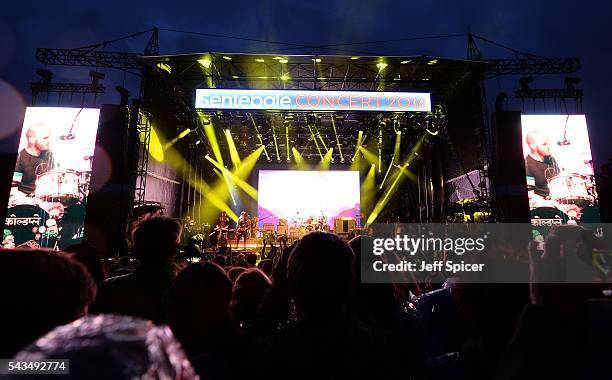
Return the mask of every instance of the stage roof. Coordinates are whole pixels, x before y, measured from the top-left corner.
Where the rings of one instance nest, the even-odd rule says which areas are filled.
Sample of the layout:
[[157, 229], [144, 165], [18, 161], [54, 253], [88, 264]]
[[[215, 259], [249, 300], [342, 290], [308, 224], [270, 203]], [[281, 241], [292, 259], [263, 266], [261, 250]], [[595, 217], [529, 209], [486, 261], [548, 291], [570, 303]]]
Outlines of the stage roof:
[[143, 58], [166, 73], [181, 84], [186, 91], [197, 88], [293, 89], [390, 91], [409, 90], [426, 90], [435, 91], [460, 85], [462, 81], [473, 80], [482, 76], [485, 68], [484, 62], [433, 57], [424, 55], [406, 56], [358, 56], [259, 54], [209, 52], [177, 55], [149, 56]]

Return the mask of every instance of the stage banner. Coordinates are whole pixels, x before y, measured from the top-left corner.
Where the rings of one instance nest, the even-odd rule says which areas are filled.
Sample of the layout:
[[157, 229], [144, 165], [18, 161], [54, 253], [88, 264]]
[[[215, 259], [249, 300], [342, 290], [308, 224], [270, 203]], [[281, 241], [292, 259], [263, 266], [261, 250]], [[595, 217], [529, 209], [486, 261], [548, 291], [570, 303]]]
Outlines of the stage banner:
[[318, 91], [296, 90], [255, 90], [233, 89], [196, 89], [195, 108], [202, 109], [289, 110], [316, 111], [371, 111], [410, 112], [431, 112], [431, 102], [429, 93], [396, 92], [367, 92], [345, 91]]
[[521, 121], [522, 126], [523, 155], [525, 160], [526, 178], [532, 224], [537, 225], [596, 223], [600, 221], [594, 175], [593, 164], [585, 115], [522, 115]]
[[12, 184], [3, 234], [2, 247], [8, 249], [21, 246], [60, 249], [72, 244], [79, 243], [83, 237], [85, 213], [89, 188], [100, 110], [88, 108], [28, 107], [26, 111]]

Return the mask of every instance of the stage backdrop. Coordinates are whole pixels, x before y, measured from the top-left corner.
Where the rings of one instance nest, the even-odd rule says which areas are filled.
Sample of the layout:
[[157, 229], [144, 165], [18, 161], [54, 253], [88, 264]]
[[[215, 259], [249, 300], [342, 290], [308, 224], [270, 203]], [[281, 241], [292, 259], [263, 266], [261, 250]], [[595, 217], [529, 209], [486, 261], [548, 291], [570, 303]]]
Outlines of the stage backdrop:
[[525, 160], [526, 176], [532, 223], [538, 225], [569, 223], [599, 223], [599, 216], [592, 158], [585, 115], [522, 115], [522, 132], [523, 154]]
[[3, 236], [3, 247], [8, 248], [21, 245], [60, 248], [80, 242], [83, 236], [83, 227], [100, 111], [100, 109], [48, 107], [27, 107], [18, 152]]
[[315, 219], [324, 218], [327, 225], [331, 228], [336, 217], [350, 217], [359, 220], [360, 206], [360, 180], [358, 171], [308, 171], [286, 170], [259, 170], [258, 205], [259, 227], [267, 223], [277, 225], [279, 219], [286, 219], [289, 225], [296, 223], [305, 223], [309, 217]]

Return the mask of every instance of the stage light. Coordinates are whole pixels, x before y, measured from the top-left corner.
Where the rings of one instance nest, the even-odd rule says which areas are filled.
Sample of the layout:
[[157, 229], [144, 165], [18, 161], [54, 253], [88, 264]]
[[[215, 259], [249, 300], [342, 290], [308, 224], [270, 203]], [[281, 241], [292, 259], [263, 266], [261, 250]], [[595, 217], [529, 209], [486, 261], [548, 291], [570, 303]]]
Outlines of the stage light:
[[207, 119], [208, 123], [205, 123], [206, 119], [202, 119], [203, 126], [205, 134], [210, 144], [216, 159], [218, 161], [223, 164], [223, 159], [221, 153], [220, 147], [218, 143], [214, 128], [209, 116], [208, 121]]
[[289, 138], [289, 126], [287, 125], [285, 126], [286, 136], [286, 143], [287, 157], [287, 161], [290, 161], [290, 155]]
[[277, 61], [280, 62], [278, 63], [284, 64], [288, 63], [288, 60], [286, 59], [281, 59]]
[[355, 56], [353, 56], [349, 59], [354, 60], [356, 60], [360, 58], [361, 57]]
[[356, 170], [359, 166], [359, 158], [358, 154], [359, 154], [363, 138], [363, 131], [359, 130], [356, 144], [354, 153], [352, 158], [351, 159], [352, 164], [351, 165], [351, 170]]
[[36, 71], [37, 75], [41, 76], [40, 83], [46, 84], [50, 84], [52, 80], [53, 74], [50, 70], [44, 69], [39, 69], [37, 70]]
[[322, 61], [322, 59], [318, 58], [313, 58], [312, 61], [314, 61], [316, 63], [321, 63]]
[[260, 58], [256, 59], [255, 60], [255, 61], [261, 63], [265, 62], [265, 60]]
[[403, 178], [407, 177], [414, 180], [414, 175], [406, 170], [414, 158], [418, 155], [418, 151], [422, 145], [426, 135], [424, 131], [412, 148], [408, 156], [403, 163], [394, 174], [394, 179], [393, 181], [384, 192], [384, 196], [378, 201], [368, 218], [366, 224], [370, 224], [373, 223], [388, 202], [390, 196]]
[[432, 65], [436, 64], [438, 61], [437, 59], [433, 59], [427, 62], [427, 64], [431, 66]]
[[239, 79], [239, 76], [235, 75], [233, 75], [232, 78], [235, 79]]
[[340, 144], [335, 123], [335, 118], [332, 114], [331, 119], [333, 129], [337, 144], [337, 146], [339, 153], [342, 164], [344, 161], [344, 160]]
[[395, 166], [399, 167], [398, 165], [394, 165], [394, 163], [398, 160], [399, 160], [400, 155], [401, 141], [401, 131], [397, 131], [396, 136], [396, 138], [394, 148], [394, 152], [385, 175], [378, 189], [382, 189], [387, 178], [390, 172], [391, 168]]
[[294, 147], [291, 148], [291, 149], [293, 153], [295, 165], [294, 167], [299, 170], [307, 170], [310, 168], [308, 164], [308, 163], [305, 162], [303, 157], [298, 150]]
[[332, 160], [333, 154], [333, 148], [330, 148], [320, 162], [317, 169], [320, 170], [328, 170], [330, 166]]
[[276, 56], [272, 59], [277, 60], [282, 60], [285, 58], [278, 56]]
[[281, 159], [280, 156], [279, 151], [276, 134], [275, 131], [274, 125], [272, 125], [273, 138], [275, 147], [277, 161], [281, 162], [280, 161]]
[[171, 74], [172, 70], [172, 67], [168, 64], [161, 62], [159, 64], [158, 62], [156, 66], [162, 70], [166, 71], [167, 73]]
[[287, 81], [291, 79], [288, 73], [286, 73], [282, 75], [280, 79], [284, 81]]
[[197, 146], [203, 143], [202, 142], [202, 141], [198, 139], [195, 144]]
[[371, 211], [372, 205], [376, 191], [375, 186], [375, 176], [376, 170], [374, 164], [372, 164], [361, 186], [361, 190], [362, 202], [361, 207], [365, 214], [365, 212]]
[[197, 61], [201, 66], [207, 69], [208, 69], [211, 67], [212, 63], [212, 61], [208, 58], [198, 59]]
[[314, 142], [321, 159], [322, 161], [323, 159], [323, 155], [319, 145], [317, 141], [317, 138], [314, 133], [310, 124], [308, 124], [308, 128], [310, 132], [312, 139]]
[[411, 60], [404, 60], [399, 63], [401, 64], [406, 64], [411, 62]]
[[378, 69], [380, 71], [384, 70], [388, 65], [389, 64], [382, 62], [380, 62], [376, 64], [376, 66]]
[[241, 163], [239, 153], [236, 147], [231, 133], [229, 129], [226, 129], [225, 132], [227, 142], [230, 153], [230, 158], [231, 158], [234, 169], [236, 170], [240, 167]]
[[268, 77], [266, 76], [261, 76], [257, 78], [261, 79], [268, 79]]
[[222, 56], [222, 58], [229, 61], [230, 60], [232, 60], [232, 58], [228, 56]]
[[[381, 173], [382, 169], [382, 128], [383, 127], [379, 128], [378, 145], [378, 172]], [[384, 126], [384, 122], [381, 121], [381, 125]]]
[[175, 144], [177, 142], [189, 134], [192, 130], [188, 128], [184, 130], [181, 133], [171, 140], [165, 144], [164, 143], [163, 150], [165, 151]]

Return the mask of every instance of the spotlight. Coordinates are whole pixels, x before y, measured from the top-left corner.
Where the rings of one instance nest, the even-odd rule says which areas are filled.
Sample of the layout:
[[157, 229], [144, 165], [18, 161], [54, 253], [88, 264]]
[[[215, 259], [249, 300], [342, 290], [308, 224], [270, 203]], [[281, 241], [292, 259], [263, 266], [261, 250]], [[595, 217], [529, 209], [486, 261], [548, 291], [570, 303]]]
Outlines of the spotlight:
[[566, 77], [564, 81], [565, 85], [568, 90], [576, 90], [575, 85], [579, 83], [581, 80], [580, 78], [572, 77]]
[[522, 91], [530, 91], [529, 84], [533, 82], [533, 78], [531, 77], [523, 77], [519, 79], [519, 83]]
[[212, 63], [212, 61], [208, 58], [198, 59], [197, 61], [201, 66], [207, 69], [211, 67]]
[[380, 62], [376, 64], [376, 66], [379, 70], [380, 71], [384, 70], [388, 65], [389, 64], [382, 62]]
[[36, 72], [41, 78], [40, 82], [46, 84], [47, 84], [51, 83], [53, 75], [53, 73], [49, 70], [43, 69], [40, 69], [36, 70]]
[[92, 85], [98, 85], [100, 80], [104, 79], [106, 74], [94, 71], [90, 71], [89, 73], [91, 80]]

